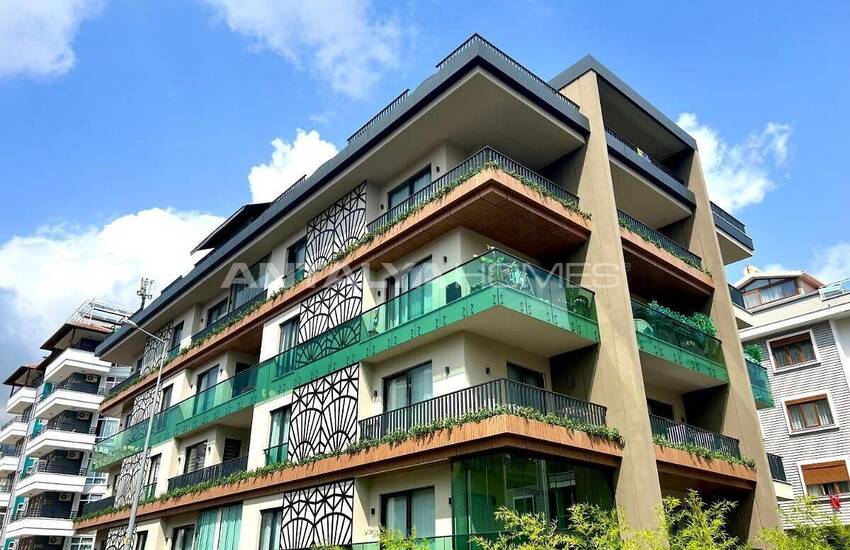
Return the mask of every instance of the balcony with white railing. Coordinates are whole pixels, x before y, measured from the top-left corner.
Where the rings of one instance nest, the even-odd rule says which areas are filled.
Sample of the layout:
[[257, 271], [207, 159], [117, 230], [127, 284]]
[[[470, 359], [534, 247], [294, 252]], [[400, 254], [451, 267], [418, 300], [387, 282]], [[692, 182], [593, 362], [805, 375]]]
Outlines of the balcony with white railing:
[[27, 424], [20, 415], [15, 415], [4, 423], [0, 428], [0, 445], [12, 445], [26, 436]]
[[41, 493], [50, 492], [79, 493], [84, 490], [86, 479], [86, 471], [77, 463], [59, 464], [50, 462], [46, 460], [39, 460], [29, 465], [25, 471], [21, 473], [16, 490], [16, 494], [30, 497]]
[[74, 348], [67, 348], [48, 364], [45, 370], [44, 381], [56, 383], [66, 379], [74, 373], [105, 375], [110, 371], [111, 364], [97, 358], [92, 352]]
[[71, 379], [67, 379], [54, 385], [47, 382], [39, 396], [34, 411], [37, 418], [50, 419], [65, 411], [83, 411], [96, 413], [103, 399], [103, 390], [96, 384], [82, 382]]
[[17, 470], [20, 456], [20, 449], [13, 445], [2, 445], [0, 448], [0, 472], [8, 472]]
[[55, 417], [46, 423], [36, 420], [26, 447], [27, 456], [42, 457], [54, 451], [61, 450], [88, 452], [94, 447], [96, 424], [91, 422], [91, 414], [87, 423], [84, 419], [77, 420], [64, 416]]
[[36, 398], [37, 390], [35, 387], [30, 387], [14, 386], [12, 392], [6, 403], [6, 412], [10, 414], [20, 414], [34, 403]]
[[13, 513], [4, 533], [7, 539], [19, 539], [29, 537], [71, 537], [74, 533], [73, 518], [77, 516], [71, 506], [73, 499], [73, 493], [64, 493], [71, 499], [67, 502], [47, 504], [42, 505], [30, 503], [24, 508]]

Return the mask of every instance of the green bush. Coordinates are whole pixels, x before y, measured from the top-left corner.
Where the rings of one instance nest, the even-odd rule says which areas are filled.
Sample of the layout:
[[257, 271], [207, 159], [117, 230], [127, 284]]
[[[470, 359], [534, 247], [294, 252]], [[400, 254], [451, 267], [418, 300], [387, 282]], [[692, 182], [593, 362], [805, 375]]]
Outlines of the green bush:
[[743, 350], [745, 356], [752, 361], [756, 363], [762, 363], [764, 359], [762, 347], [757, 344], [750, 344], [745, 346]]
[[811, 497], [805, 497], [795, 502], [789, 509], [782, 509], [781, 513], [784, 522], [790, 529], [775, 528], [763, 530], [759, 538], [768, 550], [817, 550], [850, 549], [850, 526], [841, 523], [837, 515], [824, 512], [817, 509]]

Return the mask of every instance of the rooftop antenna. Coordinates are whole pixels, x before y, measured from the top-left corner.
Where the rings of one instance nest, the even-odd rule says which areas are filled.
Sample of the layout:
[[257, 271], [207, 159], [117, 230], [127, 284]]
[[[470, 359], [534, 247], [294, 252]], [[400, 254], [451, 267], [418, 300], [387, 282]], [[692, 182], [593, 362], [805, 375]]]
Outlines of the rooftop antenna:
[[145, 305], [147, 299], [152, 297], [150, 290], [154, 281], [148, 278], [142, 277], [140, 281], [140, 288], [136, 293], [141, 299], [141, 305], [140, 309], [144, 309]]

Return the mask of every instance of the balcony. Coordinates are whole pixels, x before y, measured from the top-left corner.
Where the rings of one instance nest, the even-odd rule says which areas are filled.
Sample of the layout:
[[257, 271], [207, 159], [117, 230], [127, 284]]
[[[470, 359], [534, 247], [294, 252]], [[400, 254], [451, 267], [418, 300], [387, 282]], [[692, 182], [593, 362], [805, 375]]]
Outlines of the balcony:
[[0, 445], [6, 445], [13, 444], [22, 439], [26, 436], [27, 425], [20, 415], [16, 415], [11, 418], [4, 424], [0, 428]]
[[[599, 339], [593, 293], [501, 251], [491, 251], [439, 276], [318, 336], [158, 413], [154, 422], [153, 445], [219, 421], [223, 418], [362, 360], [380, 361], [456, 331], [471, 331], [519, 348], [550, 356], [592, 345]], [[141, 450], [145, 432], [144, 423], [139, 423], [100, 442], [96, 447], [93, 461], [99, 470]]]
[[137, 370], [125, 379], [111, 388], [106, 394], [107, 398], [114, 396], [120, 393], [126, 389], [130, 387], [140, 380], [140, 371]]
[[9, 479], [0, 480], [0, 508], [8, 508], [12, 487], [12, 481]]
[[722, 385], [729, 381], [720, 343], [718, 339], [632, 298], [632, 306], [638, 345], [641, 352], [641, 362], [647, 381], [682, 393]]
[[93, 350], [88, 351], [76, 348], [67, 348], [48, 364], [45, 370], [44, 381], [55, 383], [66, 379], [75, 373], [88, 374], [103, 376], [109, 373], [111, 366], [110, 362], [102, 361], [93, 355]]
[[788, 482], [782, 457], [771, 453], [767, 453], [767, 459], [770, 471], [774, 484], [774, 489], [778, 501], [790, 501], [795, 499], [794, 491], [792, 485]]
[[203, 329], [192, 335], [191, 339], [192, 345], [207, 338], [230, 324], [250, 310], [256, 305], [266, 300], [268, 290], [264, 289], [246, 300], [232, 309], [226, 314], [209, 324]]
[[20, 414], [34, 403], [35, 401], [37, 390], [33, 387], [24, 387], [16, 386], [7, 401], [6, 406], [7, 413], [12, 414]]
[[4, 533], [7, 539], [31, 537], [71, 537], [74, 533], [73, 518], [77, 516], [72, 509], [69, 501], [67, 505], [50, 504], [30, 506], [17, 512], [13, 513]]
[[2, 445], [0, 448], [0, 472], [13, 471], [17, 470], [20, 456], [20, 449], [15, 447], [14, 445]]
[[84, 516], [96, 513], [114, 507], [115, 500], [115, 496], [109, 496], [101, 499], [87, 502], [82, 505], [79, 514], [80, 516]]
[[498, 379], [377, 415], [360, 421], [359, 426], [360, 439], [378, 439], [392, 433], [430, 424], [440, 420], [460, 417], [466, 414], [484, 409], [500, 407], [531, 408], [545, 415], [550, 414], [567, 418], [587, 425], [606, 426], [606, 411], [605, 407], [532, 386], [505, 379]]
[[736, 306], [742, 309], [746, 310], [746, 307], [744, 299], [743, 294], [738, 288], [730, 284], [728, 286], [732, 303]]
[[44, 424], [37, 421], [27, 444], [26, 454], [35, 457], [42, 457], [56, 450], [85, 451], [90, 451], [95, 443], [95, 436], [96, 424], [91, 423], [91, 415], [87, 421], [71, 419], [66, 416], [59, 416]]
[[206, 482], [215, 482], [235, 473], [247, 471], [248, 455], [240, 457], [211, 466], [170, 478], [168, 481], [168, 492]]
[[710, 451], [718, 452], [741, 458], [739, 443], [737, 439], [686, 424], [676, 422], [660, 416], [650, 415], [650, 423], [653, 436], [659, 437], [674, 445], [684, 445], [701, 447]]
[[37, 418], [50, 419], [65, 411], [87, 411], [94, 414], [103, 400], [104, 392], [98, 385], [66, 379], [55, 385], [46, 383], [35, 407], [35, 414]]
[[701, 258], [673, 240], [639, 221], [621, 210], [618, 210], [618, 216], [621, 227], [639, 235], [639, 236], [683, 261], [687, 264], [697, 269], [702, 269], [702, 262]]
[[578, 206], [578, 197], [567, 191], [562, 187], [490, 147], [485, 147], [447, 172], [429, 185], [367, 224], [368, 232], [376, 233], [392, 225], [405, 217], [411, 212], [452, 188], [463, 177], [487, 167], [494, 167], [515, 175], [520, 179], [530, 182], [542, 189], [548, 194], [562, 201]]
[[759, 364], [745, 358], [745, 362], [753, 393], [757, 408], [758, 409], [770, 408], [774, 406], [774, 402], [769, 384], [767, 371]]
[[725, 265], [752, 257], [754, 250], [752, 238], [747, 235], [745, 225], [736, 218], [712, 202], [711, 208], [718, 237], [722, 259]]
[[16, 491], [16, 494], [30, 497], [37, 494], [48, 492], [81, 493], [84, 489], [86, 478], [86, 470], [75, 464], [62, 464], [39, 460], [21, 473]]

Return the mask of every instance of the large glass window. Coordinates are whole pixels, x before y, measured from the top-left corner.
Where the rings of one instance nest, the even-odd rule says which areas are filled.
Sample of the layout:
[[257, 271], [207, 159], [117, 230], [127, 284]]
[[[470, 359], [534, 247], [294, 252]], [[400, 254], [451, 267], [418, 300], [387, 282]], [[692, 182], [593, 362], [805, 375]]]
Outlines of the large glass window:
[[798, 292], [797, 284], [795, 279], [760, 279], [747, 284], [743, 290], [746, 309], [776, 301], [785, 298], [796, 295]]
[[181, 322], [175, 326], [172, 331], [170, 341], [170, 348], [172, 349], [180, 345], [183, 335], [184, 324], [185, 323]]
[[291, 245], [287, 250], [287, 261], [285, 277], [286, 284], [294, 284], [302, 280], [305, 275], [305, 268], [307, 240], [305, 236]]
[[287, 446], [291, 411], [290, 407], [284, 407], [270, 412], [271, 418], [271, 425], [269, 441], [269, 445], [266, 458], [267, 464], [271, 464], [283, 462], [286, 458], [287, 454]]
[[850, 476], [848, 472], [847, 464], [845, 460], [838, 460], [812, 464], [806, 464], [801, 466], [801, 470], [804, 483], [806, 487], [807, 494], [814, 497], [818, 497], [843, 494], [850, 492]]
[[94, 546], [94, 537], [90, 536], [81, 536], [79, 537], [72, 537], [71, 542], [70, 540], [69, 550], [93, 550]]
[[426, 187], [431, 184], [431, 167], [429, 165], [388, 192], [388, 208], [392, 209]]
[[191, 446], [186, 449], [185, 459], [184, 474], [204, 468], [207, 445], [207, 441], [203, 441]]
[[384, 379], [384, 405], [385, 411], [391, 411], [429, 399], [433, 396], [433, 387], [432, 366], [429, 362]]
[[297, 340], [300, 324], [300, 316], [296, 316], [280, 324], [279, 352], [284, 352], [292, 348], [297, 344]]
[[388, 529], [398, 531], [407, 536], [415, 533], [417, 538], [435, 537], [435, 513], [434, 488], [430, 487], [382, 496], [382, 525]]
[[208, 327], [214, 323], [217, 320], [227, 314], [228, 300], [225, 298], [207, 310], [207, 314], [206, 325]]
[[265, 257], [254, 264], [248, 269], [248, 273], [240, 273], [238, 277], [239, 282], [235, 282], [231, 285], [230, 292], [230, 308], [235, 309], [253, 298], [267, 286], [267, 271], [268, 257]]
[[813, 343], [809, 332], [803, 333], [771, 341], [769, 345], [775, 367], [780, 368], [786, 368], [815, 361], [816, 357]]
[[175, 528], [173, 532], [173, 550], [193, 550], [195, 527], [193, 526], [184, 526]]
[[147, 535], [148, 535], [147, 531], [140, 531], [136, 533], [135, 550], [145, 550], [147, 543]]
[[279, 507], [275, 509], [265, 510], [261, 511], [261, 520], [260, 533], [259, 550], [280, 550], [280, 535], [281, 527], [280, 527], [282, 511]]
[[394, 326], [415, 319], [431, 309], [432, 297], [432, 286], [423, 284], [433, 278], [433, 273], [431, 257], [430, 256], [422, 260], [406, 271], [396, 276], [387, 278], [386, 283], [387, 302], [392, 301], [388, 308], [387, 315], [387, 325]]
[[832, 426], [834, 422], [828, 399], [823, 395], [814, 397], [790, 401], [786, 403], [791, 430], [793, 432], [815, 429]]
[[500, 531], [502, 527], [493, 514], [503, 506], [521, 513], [543, 513], [547, 518], [557, 521], [560, 528], [568, 528], [569, 507], [577, 503], [589, 503], [609, 508], [614, 505], [612, 473], [608, 470], [566, 461], [550, 460], [522, 454], [502, 453], [461, 460], [453, 464], [453, 504], [454, 534], [490, 533]]
[[217, 365], [197, 375], [196, 392], [197, 397], [194, 404], [196, 413], [205, 411], [214, 403], [214, 397], [213, 392], [202, 393], [214, 386], [217, 382], [218, 370], [218, 365]]

